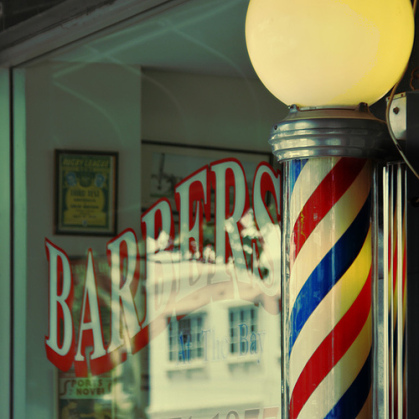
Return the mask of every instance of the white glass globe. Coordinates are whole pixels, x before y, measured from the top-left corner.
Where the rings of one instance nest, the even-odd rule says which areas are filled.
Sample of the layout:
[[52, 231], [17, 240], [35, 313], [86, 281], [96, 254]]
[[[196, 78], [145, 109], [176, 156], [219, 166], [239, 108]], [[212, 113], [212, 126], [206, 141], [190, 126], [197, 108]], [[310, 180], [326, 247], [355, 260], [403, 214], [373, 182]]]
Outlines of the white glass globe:
[[296, 104], [302, 106], [354, 106], [361, 102], [372, 104], [381, 98], [398, 80], [402, 74], [409, 59], [413, 44], [414, 32], [414, 18], [410, 0], [250, 0], [246, 21], [246, 40], [250, 59], [257, 74], [266, 87], [279, 99], [287, 105]]

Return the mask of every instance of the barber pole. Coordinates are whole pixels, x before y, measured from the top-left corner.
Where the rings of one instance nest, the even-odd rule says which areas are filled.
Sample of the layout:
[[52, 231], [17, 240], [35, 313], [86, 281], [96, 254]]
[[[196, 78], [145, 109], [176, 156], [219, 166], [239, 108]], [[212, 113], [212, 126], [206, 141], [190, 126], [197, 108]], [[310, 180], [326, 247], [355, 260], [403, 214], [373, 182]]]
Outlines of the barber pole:
[[350, 417], [368, 417], [372, 408], [372, 298], [371, 207], [371, 168], [368, 160], [346, 158], [324, 157], [286, 163], [286, 171], [289, 182], [290, 247], [289, 308], [289, 340], [288, 344], [289, 366], [290, 418], [326, 417], [331, 414], [341, 417], [351, 412]]
[[279, 161], [284, 163], [284, 217], [283, 221], [284, 241], [283, 315], [284, 323], [284, 417], [292, 419], [333, 418], [372, 418], [376, 387], [373, 383], [376, 362], [374, 341], [375, 331], [374, 317], [375, 291], [377, 276], [377, 207], [376, 161], [390, 156], [390, 147], [385, 124], [371, 115], [365, 105], [361, 104], [357, 109], [309, 108], [301, 110], [295, 106], [291, 106], [289, 116], [273, 128], [270, 142]]

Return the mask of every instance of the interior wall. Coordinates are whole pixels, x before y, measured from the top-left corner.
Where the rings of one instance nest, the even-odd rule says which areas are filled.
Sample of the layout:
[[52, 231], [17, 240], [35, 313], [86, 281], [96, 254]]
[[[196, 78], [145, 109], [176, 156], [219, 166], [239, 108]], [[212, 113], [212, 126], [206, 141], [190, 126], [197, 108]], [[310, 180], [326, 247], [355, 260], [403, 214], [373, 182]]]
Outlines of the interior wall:
[[54, 149], [106, 151], [115, 151], [119, 152], [118, 231], [131, 227], [139, 234], [140, 218], [140, 170], [141, 150], [140, 146], [141, 132], [141, 72], [139, 68], [105, 64], [83, 64], [71, 65], [54, 63], [26, 69], [26, 174], [27, 196], [27, 246], [26, 363], [26, 379], [23, 375], [22, 385], [26, 386], [26, 401], [22, 399], [22, 406], [26, 406], [27, 412], [19, 417], [49, 418], [57, 398], [54, 367], [46, 360], [44, 338], [48, 333], [48, 268], [44, 242], [46, 237], [67, 252], [68, 256], [85, 256], [89, 247], [99, 255], [105, 255], [108, 237], [54, 235]]
[[271, 151], [268, 141], [271, 128], [274, 124], [284, 118], [288, 111], [286, 106], [277, 100], [257, 79], [236, 78], [182, 73], [148, 69], [143, 69], [142, 121], [142, 139], [192, 145], [201, 145], [242, 150]]

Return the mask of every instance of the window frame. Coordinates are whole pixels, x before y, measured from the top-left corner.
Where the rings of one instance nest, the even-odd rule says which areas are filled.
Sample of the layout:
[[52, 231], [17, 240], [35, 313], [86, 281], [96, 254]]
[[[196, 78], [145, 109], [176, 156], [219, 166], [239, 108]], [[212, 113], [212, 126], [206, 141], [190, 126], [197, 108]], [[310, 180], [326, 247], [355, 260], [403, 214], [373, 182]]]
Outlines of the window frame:
[[[185, 365], [196, 362], [202, 362], [205, 357], [204, 337], [202, 335], [202, 331], [205, 326], [207, 314], [203, 312], [196, 313], [193, 313], [183, 316], [168, 318], [168, 338], [167, 342], [168, 346], [168, 361], [171, 365], [176, 364]], [[186, 343], [183, 341], [184, 333], [182, 335], [178, 332], [183, 330], [180, 325], [187, 322], [191, 323], [190, 324], [188, 339]], [[179, 358], [181, 353], [182, 353], [183, 360]], [[201, 329], [201, 333], [199, 333], [199, 329]]]

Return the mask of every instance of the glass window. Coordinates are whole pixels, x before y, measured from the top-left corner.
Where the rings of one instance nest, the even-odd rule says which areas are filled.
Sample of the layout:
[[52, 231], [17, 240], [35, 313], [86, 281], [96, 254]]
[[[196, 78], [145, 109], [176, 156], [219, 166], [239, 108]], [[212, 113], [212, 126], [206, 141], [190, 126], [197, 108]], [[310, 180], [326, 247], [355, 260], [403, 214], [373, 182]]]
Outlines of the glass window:
[[119, 419], [220, 418], [243, 417], [281, 417], [281, 373], [279, 313], [280, 285], [280, 173], [273, 163], [268, 138], [270, 128], [288, 109], [271, 96], [256, 78], [245, 50], [244, 25], [247, 1], [196, 0], [177, 3], [131, 20], [14, 70], [14, 100], [17, 110], [14, 129], [15, 235], [14, 398], [15, 418], [63, 419], [73, 416]]

